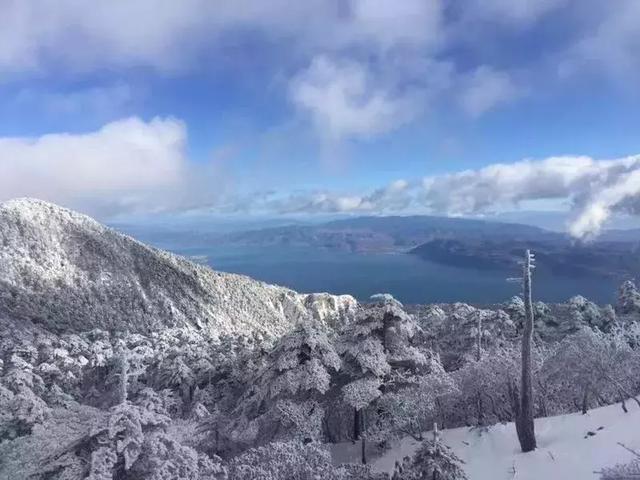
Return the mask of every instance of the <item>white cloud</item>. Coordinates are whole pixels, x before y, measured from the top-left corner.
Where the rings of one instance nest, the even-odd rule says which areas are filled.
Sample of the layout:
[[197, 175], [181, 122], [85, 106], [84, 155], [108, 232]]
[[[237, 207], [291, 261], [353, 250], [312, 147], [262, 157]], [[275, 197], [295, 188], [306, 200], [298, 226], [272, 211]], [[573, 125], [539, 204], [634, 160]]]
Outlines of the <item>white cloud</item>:
[[560, 74], [566, 77], [587, 70], [593, 70], [603, 73], [623, 82], [630, 82], [635, 88], [640, 71], [640, 57], [638, 53], [640, 46], [640, 3], [636, 0], [618, 0], [615, 5], [603, 4], [599, 6], [604, 9], [596, 21], [575, 43], [565, 54], [560, 65]]
[[122, 83], [117, 83], [112, 85], [91, 87], [83, 89], [70, 91], [56, 91], [26, 88], [17, 92], [13, 100], [19, 106], [45, 112], [54, 115], [83, 114], [90, 114], [98, 118], [106, 118], [116, 115], [123, 109], [135, 101], [137, 94], [129, 85]]
[[512, 26], [516, 28], [530, 25], [545, 15], [569, 3], [570, 0], [472, 0], [464, 4], [466, 8], [465, 13], [469, 20], [485, 20]]
[[521, 90], [517, 87], [509, 75], [504, 72], [497, 71], [487, 66], [479, 67], [463, 79], [463, 87], [461, 91], [459, 99], [462, 107], [465, 112], [472, 117], [477, 117], [490, 110], [500, 105], [510, 101], [516, 98], [521, 94]]
[[493, 164], [477, 170], [468, 170], [450, 174], [428, 177], [419, 182], [398, 180], [369, 194], [301, 193], [285, 198], [263, 199], [259, 207], [273, 212], [344, 213], [426, 213], [451, 216], [496, 213], [517, 209], [519, 205], [540, 202], [564, 203], [570, 208], [571, 220], [567, 226], [568, 232], [577, 238], [587, 238], [597, 235], [606, 222], [616, 213], [640, 215], [640, 155], [613, 160], [595, 160], [589, 157], [564, 156], [535, 160], [525, 160], [511, 164]]
[[326, 57], [322, 56], [314, 59], [309, 68], [293, 79], [290, 86], [290, 95], [293, 102], [298, 108], [309, 113], [314, 123], [323, 136], [333, 140], [339, 140], [346, 137], [354, 137], [367, 138], [396, 129], [412, 119], [417, 114], [416, 91], [394, 92], [391, 88], [376, 84], [376, 80], [364, 66], [358, 63], [344, 61], [336, 62]]
[[640, 215], [640, 156], [609, 160], [596, 160], [589, 157], [552, 157], [540, 160], [524, 160], [510, 164], [494, 164], [478, 169], [428, 177], [418, 181], [397, 180], [369, 193], [300, 192], [284, 197], [273, 192], [264, 192], [254, 197], [238, 198], [225, 190], [214, 165], [196, 166], [185, 157], [186, 128], [179, 120], [158, 118], [145, 122], [137, 118], [129, 118], [105, 125], [98, 131], [82, 134], [52, 134], [34, 138], [0, 138], [0, 201], [19, 196], [32, 196], [63, 204], [99, 216], [106, 216], [121, 213], [186, 210], [238, 211], [268, 213], [428, 213], [444, 215], [476, 215], [517, 209], [520, 204], [544, 201], [563, 202], [570, 207], [571, 217], [567, 230], [575, 237], [586, 238], [596, 235], [614, 213]]
[[472, 214], [498, 210], [517, 206], [520, 202], [532, 200], [563, 199], [570, 203], [573, 218], [568, 227], [569, 232], [576, 237], [589, 237], [597, 234], [611, 214], [617, 212], [638, 213], [640, 204], [640, 156], [611, 160], [597, 160], [587, 157], [553, 157], [538, 161], [526, 160], [510, 164], [494, 164], [483, 168], [424, 179], [420, 202], [432, 211], [451, 214]]
[[602, 166], [603, 171], [599, 174], [601, 185], [591, 183], [587, 194], [577, 200], [576, 214], [568, 229], [572, 235], [578, 237], [588, 237], [595, 236], [614, 212], [619, 212], [636, 215], [640, 214], [640, 156], [622, 161], [609, 163]]
[[62, 0], [57, 2], [42, 2], [35, 0], [10, 0], [3, 5], [0, 20], [0, 71], [15, 72], [39, 70], [49, 67], [52, 62], [61, 62], [68, 68], [82, 70], [113, 65], [117, 66], [143, 64], [161, 68], [171, 67], [176, 58], [176, 54], [189, 36], [189, 30], [198, 25], [197, 8], [203, 5], [199, 0], [186, 0], [182, 2], [157, 2], [149, 0], [137, 0], [126, 2]]
[[[450, 58], [442, 53], [456, 41], [448, 27], [443, 0], [351, 0], [341, 1], [309, 0], [304, 2], [248, 0], [228, 2], [204, 0], [130, 0], [126, 2], [65, 0], [42, 2], [38, 0], [10, 0], [3, 5], [0, 20], [0, 80], [33, 75], [61, 74], [70, 77], [96, 71], [144, 67], [172, 73], [187, 69], [213, 68], [216, 51], [225, 45], [226, 36], [232, 37], [238, 55], [255, 53], [256, 49], [275, 49], [277, 54], [269, 55], [273, 75], [291, 71], [288, 93], [295, 106], [308, 114], [317, 129], [330, 139], [368, 138], [384, 134], [413, 121], [430, 108], [434, 98], [446, 91], [463, 88], [461, 105], [474, 116], [513, 98], [515, 88], [508, 74], [482, 67], [462, 83]], [[534, 20], [563, 0], [491, 0], [475, 3], [463, 11], [474, 12], [472, 18], [496, 17]], [[71, 110], [80, 104], [95, 105], [96, 111], [124, 101], [127, 93], [122, 86], [116, 91], [99, 90], [44, 99], [54, 108]], [[293, 70], [294, 66], [305, 65], [302, 70]]]
[[195, 201], [199, 203], [207, 200], [213, 185], [197, 185], [195, 181], [204, 182], [208, 177], [201, 171], [196, 172], [185, 157], [186, 129], [182, 122], [169, 118], [156, 118], [146, 122], [134, 117], [107, 124], [98, 131], [82, 134], [50, 134], [35, 138], [0, 138], [0, 201], [19, 196], [30, 196], [60, 203], [99, 215], [139, 209], [150, 211], [184, 207]]
[[385, 50], [399, 45], [417, 45], [423, 48], [432, 48], [442, 43], [443, 9], [441, 0], [405, 0], [401, 2], [397, 2], [374, 0], [353, 0], [351, 4], [350, 20], [348, 29], [357, 37], [377, 43], [378, 47]]
[[525, 200], [566, 197], [570, 194], [575, 193], [587, 174], [596, 169], [594, 160], [588, 157], [552, 157], [544, 160], [525, 160], [510, 164], [492, 164], [478, 170], [470, 170], [434, 177], [426, 177], [423, 181], [423, 203], [431, 210], [454, 214], [467, 214], [508, 207], [512, 207]]
[[[240, 48], [244, 42], [257, 42], [245, 51], [275, 48], [278, 52], [271, 67], [274, 72], [291, 71], [291, 66], [307, 61], [305, 70], [291, 73], [296, 79], [291, 90], [294, 103], [309, 112], [317, 125], [331, 137], [369, 137], [387, 132], [414, 118], [426, 99], [415, 96], [423, 87], [399, 88], [404, 81], [415, 84], [420, 72], [408, 78], [407, 65], [420, 65], [444, 43], [442, 0], [405, 0], [401, 2], [374, 0], [352, 0], [342, 1], [310, 0], [305, 2], [248, 0], [225, 2], [202, 0], [161, 1], [153, 0], [130, 0], [126, 2], [63, 0], [55, 2], [41, 2], [37, 0], [9, 0], [0, 17], [0, 79], [50, 73], [72, 76], [98, 70], [145, 67], [172, 72], [212, 65], [207, 56], [215, 53], [228, 34]], [[50, 98], [61, 108], [72, 108], [81, 98]], [[86, 98], [87, 101], [103, 102], [100, 98]], [[245, 50], [237, 47], [237, 51], [241, 56]]]
[[281, 200], [274, 201], [269, 204], [270, 207], [275, 207], [279, 213], [297, 213], [301, 212], [310, 213], [327, 213], [364, 211], [368, 210], [363, 203], [363, 198], [357, 195], [333, 195], [325, 193], [314, 193], [309, 195], [303, 194], [294, 196]]
[[57, 62], [69, 69], [81, 71], [107, 67], [148, 66], [164, 70], [172, 70], [195, 62], [195, 53], [214, 48], [223, 34], [249, 29], [279, 40], [291, 38], [287, 49], [342, 48], [356, 44], [373, 45], [377, 48], [390, 48], [399, 43], [422, 44], [434, 41], [439, 35], [440, 0], [407, 0], [401, 3], [372, 0], [352, 0], [341, 5], [323, 0], [310, 0], [305, 2], [248, 0], [225, 1], [191, 0], [172, 1], [142, 0], [117, 1], [99, 0], [88, 2], [77, 0], [59, 0], [55, 2], [42, 2], [38, 0], [10, 0], [3, 3], [0, 18], [0, 71], [12, 73], [47, 69]]
[[282, 213], [306, 212], [311, 213], [381, 213], [402, 211], [407, 209], [412, 201], [410, 194], [411, 184], [405, 180], [401, 179], [391, 182], [388, 186], [378, 189], [367, 195], [337, 195], [328, 193], [300, 194], [273, 202], [269, 206]]
[[321, 54], [315, 54], [307, 68], [297, 73], [291, 80], [289, 86], [290, 99], [298, 109], [308, 114], [316, 129], [325, 140], [336, 141], [354, 138], [371, 138], [397, 129], [412, 121], [426, 110], [431, 97], [443, 87], [443, 79], [450, 75], [448, 62], [435, 61], [432, 55], [444, 45], [443, 8], [440, 0], [408, 0], [401, 2], [390, 2], [375, 0], [353, 0], [346, 3], [346, 13], [336, 22], [329, 22], [322, 36], [335, 39], [333, 44], [325, 44]]

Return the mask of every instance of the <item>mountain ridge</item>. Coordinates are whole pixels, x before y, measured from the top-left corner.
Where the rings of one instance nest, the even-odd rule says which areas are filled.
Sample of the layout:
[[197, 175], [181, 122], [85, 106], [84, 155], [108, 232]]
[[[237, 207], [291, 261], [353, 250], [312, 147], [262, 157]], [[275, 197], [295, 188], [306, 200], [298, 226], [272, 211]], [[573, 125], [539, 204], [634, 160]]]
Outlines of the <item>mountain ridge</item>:
[[313, 225], [292, 225], [242, 231], [223, 236], [218, 240], [222, 243], [235, 243], [260, 246], [277, 245], [319, 247], [331, 250], [358, 252], [404, 252], [434, 239], [466, 237], [464, 238], [496, 240], [506, 237], [517, 239], [557, 240], [567, 238], [563, 234], [524, 224], [490, 221], [474, 219], [433, 216], [366, 216], [347, 219], [340, 219]]
[[146, 332], [165, 327], [183, 327], [201, 330], [212, 336], [250, 334], [277, 336], [286, 331], [303, 316], [312, 315], [325, 321], [332, 322], [355, 309], [356, 301], [349, 295], [301, 294], [286, 288], [268, 284], [240, 275], [217, 272], [178, 256], [146, 245], [101, 224], [87, 216], [41, 200], [23, 198], [0, 203], [0, 312], [12, 318], [27, 320], [53, 331], [75, 332], [101, 328]]

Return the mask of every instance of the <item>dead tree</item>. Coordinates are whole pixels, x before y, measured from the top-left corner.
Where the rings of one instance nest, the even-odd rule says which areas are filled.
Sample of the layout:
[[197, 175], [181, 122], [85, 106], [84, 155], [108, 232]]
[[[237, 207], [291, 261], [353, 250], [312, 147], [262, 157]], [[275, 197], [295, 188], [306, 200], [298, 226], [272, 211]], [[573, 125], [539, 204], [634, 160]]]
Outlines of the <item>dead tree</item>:
[[483, 327], [482, 322], [482, 313], [477, 311], [476, 316], [477, 316], [476, 321], [476, 357], [476, 361], [480, 361], [482, 357], [482, 331]]
[[[476, 314], [476, 361], [479, 362], [482, 357], [482, 313], [478, 311]], [[479, 426], [484, 426], [484, 411], [482, 397], [482, 392], [478, 391], [476, 398], [477, 414], [478, 412], [477, 422]]]
[[531, 354], [534, 320], [531, 287], [531, 272], [535, 267], [533, 254], [527, 249], [524, 257], [522, 280], [525, 314], [522, 339], [521, 354], [521, 379], [519, 391], [513, 390], [513, 401], [515, 413], [515, 422], [517, 434], [522, 452], [528, 452], [536, 449], [536, 443], [534, 421], [534, 408], [532, 378], [532, 365]]

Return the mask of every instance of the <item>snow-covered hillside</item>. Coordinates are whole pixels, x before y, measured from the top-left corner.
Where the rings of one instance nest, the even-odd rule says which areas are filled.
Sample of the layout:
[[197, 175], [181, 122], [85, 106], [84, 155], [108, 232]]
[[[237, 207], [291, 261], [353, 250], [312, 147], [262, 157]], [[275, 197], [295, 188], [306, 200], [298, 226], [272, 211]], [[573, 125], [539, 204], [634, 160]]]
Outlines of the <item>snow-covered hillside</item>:
[[[513, 423], [494, 425], [484, 432], [477, 429], [461, 428], [441, 431], [441, 440], [447, 445], [465, 462], [464, 469], [470, 480], [579, 480], [598, 479], [599, 475], [595, 473], [604, 467], [631, 461], [635, 457], [617, 443], [621, 443], [632, 449], [640, 450], [640, 409], [634, 402], [627, 402], [628, 413], [624, 413], [619, 404], [595, 409], [584, 415], [580, 413], [537, 419], [535, 423], [539, 449], [531, 453], [521, 454]], [[373, 462], [374, 469], [383, 472], [393, 472], [395, 461], [414, 454], [419, 444], [408, 436]], [[354, 459], [359, 454], [354, 451]]]
[[196, 328], [210, 335], [259, 333], [265, 335], [280, 335], [301, 317], [309, 313], [330, 322], [342, 314], [353, 310], [357, 302], [350, 295], [334, 296], [326, 294], [300, 294], [288, 289], [263, 283], [244, 276], [217, 272], [175, 255], [152, 248], [102, 225], [88, 217], [43, 201], [28, 199], [19, 199], [0, 204], [0, 313], [15, 319], [26, 319], [54, 331], [85, 331], [97, 328], [147, 332], [154, 329], [170, 326]]

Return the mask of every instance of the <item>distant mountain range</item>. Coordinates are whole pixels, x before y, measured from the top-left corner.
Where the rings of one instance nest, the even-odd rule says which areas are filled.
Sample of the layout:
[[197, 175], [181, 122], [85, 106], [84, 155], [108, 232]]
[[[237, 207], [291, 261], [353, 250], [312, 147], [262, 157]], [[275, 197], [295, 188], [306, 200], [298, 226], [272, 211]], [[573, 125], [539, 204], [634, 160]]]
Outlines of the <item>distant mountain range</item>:
[[616, 242], [640, 242], [640, 228], [634, 228], [632, 229], [617, 229], [605, 230], [598, 238], [599, 242], [605, 241]]
[[418, 246], [435, 239], [451, 239], [498, 240], [506, 237], [519, 240], [539, 240], [565, 238], [562, 234], [527, 225], [458, 218], [430, 216], [389, 216], [385, 217], [365, 217], [337, 220], [317, 225], [293, 225], [238, 232], [220, 237], [219, 242], [262, 246], [271, 245], [319, 247], [334, 250], [357, 252], [407, 252]]
[[471, 239], [452, 240], [440, 239], [429, 241], [408, 252], [429, 260], [445, 264], [468, 268], [485, 269], [501, 269], [515, 271], [527, 247], [534, 251], [539, 265], [549, 271], [566, 276], [595, 276], [623, 278], [636, 276], [640, 271], [640, 261], [638, 257], [636, 244], [624, 242], [600, 242], [589, 244], [580, 244], [561, 239], [552, 241], [532, 241], [508, 239], [485, 241], [475, 241]]
[[391, 216], [387, 217], [362, 217], [332, 221], [317, 225], [294, 225], [232, 233], [218, 238], [219, 242], [237, 245], [309, 247], [358, 253], [406, 253], [443, 264], [478, 269], [513, 269], [527, 247], [535, 251], [541, 264], [548, 269], [570, 275], [595, 275], [619, 277], [636, 276], [640, 271], [640, 261], [637, 254], [640, 230], [614, 230], [606, 232], [597, 241], [588, 243], [579, 242], [564, 234], [529, 225], [460, 218], [429, 216]]

